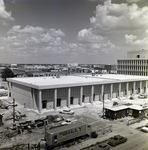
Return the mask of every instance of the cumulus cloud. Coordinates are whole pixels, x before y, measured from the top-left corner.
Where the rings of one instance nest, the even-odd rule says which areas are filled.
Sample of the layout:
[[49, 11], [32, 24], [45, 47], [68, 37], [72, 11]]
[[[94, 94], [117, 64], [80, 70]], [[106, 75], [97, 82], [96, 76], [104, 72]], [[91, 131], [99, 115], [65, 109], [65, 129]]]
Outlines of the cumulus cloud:
[[76, 45], [74, 44], [68, 44], [62, 39], [65, 34], [61, 30], [51, 29], [47, 29], [40, 27], [27, 26], [23, 28], [20, 27], [22, 26], [16, 25], [18, 26], [14, 26], [7, 32], [7, 36], [5, 37], [0, 37], [1, 44], [0, 47], [0, 51], [3, 53], [13, 53], [25, 55], [25, 56], [30, 54], [39, 55], [43, 55], [41, 54], [47, 55], [52, 53], [53, 54], [60, 54], [73, 53], [77, 51], [78, 50]]
[[147, 19], [148, 21], [148, 7], [139, 8], [137, 4], [135, 4], [129, 5], [125, 3], [117, 4], [111, 2], [111, 0], [106, 0], [103, 5], [100, 5], [100, 4], [96, 7], [95, 16], [91, 18], [90, 19], [91, 24], [94, 29], [106, 31], [119, 30], [138, 30], [142, 28], [147, 28], [148, 24]]
[[127, 0], [128, 3], [136, 3], [141, 1], [143, 0]]
[[106, 53], [115, 52], [117, 50], [119, 50], [119, 47], [114, 45], [108, 38], [98, 35], [93, 34], [91, 27], [90, 29], [84, 29], [80, 31], [79, 32], [77, 38], [79, 42], [79, 46], [84, 48], [88, 53], [97, 53], [97, 54], [102, 52]]
[[125, 37], [125, 41], [126, 45], [130, 47], [131, 48], [138, 49], [136, 48], [140, 49], [138, 48], [142, 49], [140, 48], [146, 48], [147, 50], [148, 44], [148, 37], [147, 37], [140, 39], [139, 40], [138, 36], [130, 34], [131, 35], [127, 35], [126, 33]]
[[11, 34], [15, 34], [19, 33], [28, 34], [40, 34], [44, 33], [44, 29], [41, 27], [35, 27], [27, 25], [25, 28], [21, 29], [21, 26], [19, 25], [15, 25], [17, 26], [14, 26], [6, 33]]
[[11, 16], [11, 12], [7, 12], [5, 9], [5, 5], [3, 0], [0, 0], [0, 22], [4, 25], [6, 25], [6, 21], [11, 21], [15, 19], [12, 17]]

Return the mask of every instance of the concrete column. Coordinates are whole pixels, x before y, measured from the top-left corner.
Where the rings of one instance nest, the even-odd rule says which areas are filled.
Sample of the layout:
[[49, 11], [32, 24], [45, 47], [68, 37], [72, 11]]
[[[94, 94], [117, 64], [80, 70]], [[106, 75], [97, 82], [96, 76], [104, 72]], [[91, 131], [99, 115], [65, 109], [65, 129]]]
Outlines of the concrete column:
[[135, 97], [135, 88], [136, 82], [133, 82], [133, 94]]
[[148, 94], [148, 81], [146, 81], [146, 94]]
[[94, 86], [92, 86], [91, 89], [91, 104], [93, 104], [93, 100], [94, 90]]
[[54, 92], [54, 108], [56, 111], [57, 107], [57, 89], [55, 89]]
[[32, 96], [33, 101], [32, 104], [32, 108], [35, 110], [37, 106], [36, 101], [35, 91], [36, 90], [32, 89], [32, 93], [33, 97]]
[[40, 90], [38, 90], [38, 105], [39, 113], [43, 112], [42, 111], [42, 91]]
[[67, 105], [69, 109], [70, 107], [70, 102], [71, 92], [71, 88], [69, 86], [68, 91], [68, 100]]
[[79, 103], [82, 107], [82, 101], [83, 91], [83, 87], [80, 87], [80, 99]]
[[34, 109], [35, 109], [35, 99], [34, 90], [35, 89], [31, 88], [31, 93], [32, 97], [31, 106], [32, 104], [31, 108]]
[[121, 83], [119, 83], [119, 95], [118, 95], [120, 99], [121, 95]]
[[140, 81], [140, 94], [142, 94], [142, 81]]
[[110, 97], [112, 100], [113, 96], [113, 84], [111, 84], [110, 87], [110, 95], [111, 93]]
[[129, 96], [129, 83], [127, 82], [126, 84], [126, 88], [127, 96]]
[[10, 96], [10, 82], [7, 83], [8, 95], [8, 99]]
[[104, 99], [104, 85], [102, 85], [101, 88], [101, 101], [105, 100]]

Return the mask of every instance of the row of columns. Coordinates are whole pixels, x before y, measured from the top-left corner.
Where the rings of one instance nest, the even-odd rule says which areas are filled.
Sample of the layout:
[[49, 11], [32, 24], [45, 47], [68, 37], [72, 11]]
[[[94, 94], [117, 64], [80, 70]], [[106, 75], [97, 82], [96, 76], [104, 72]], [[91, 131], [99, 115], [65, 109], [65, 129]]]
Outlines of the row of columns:
[[[38, 104], [39, 112], [43, 111], [42, 110], [42, 91], [40, 90], [38, 90]], [[57, 107], [57, 89], [55, 89], [54, 92], [54, 102], [53, 107], [56, 111]], [[68, 90], [68, 94], [67, 107], [71, 108], [70, 107], [70, 101], [71, 93], [71, 89], [69, 86]], [[79, 104], [82, 105], [83, 92], [83, 88], [81, 85], [80, 89], [80, 93]], [[91, 96], [90, 103], [93, 104], [94, 92], [94, 85], [92, 85], [91, 88]], [[101, 85], [101, 101], [105, 100], [104, 99], [104, 85]], [[110, 87], [110, 97], [112, 100], [113, 96], [113, 84], [111, 84]], [[126, 93], [127, 91], [126, 95], [129, 96], [129, 92], [128, 94], [129, 88], [129, 84], [127, 81], [126, 86]], [[117, 96], [121, 97], [121, 83], [119, 83], [119, 95]], [[137, 83], [133, 82], [133, 93], [135, 96], [135, 88], [136, 84]], [[140, 82], [140, 94], [141, 92], [142, 86], [142, 82]], [[148, 87], [147, 82], [146, 80], [146, 91]]]

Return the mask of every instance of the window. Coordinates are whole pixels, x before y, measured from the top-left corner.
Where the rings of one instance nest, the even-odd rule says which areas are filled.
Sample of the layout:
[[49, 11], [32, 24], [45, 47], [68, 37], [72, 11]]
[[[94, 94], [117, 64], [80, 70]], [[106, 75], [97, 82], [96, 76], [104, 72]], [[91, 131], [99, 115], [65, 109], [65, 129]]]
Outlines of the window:
[[137, 55], [137, 58], [140, 58], [140, 55]]
[[54, 138], [54, 143], [57, 143], [57, 135], [55, 135]]

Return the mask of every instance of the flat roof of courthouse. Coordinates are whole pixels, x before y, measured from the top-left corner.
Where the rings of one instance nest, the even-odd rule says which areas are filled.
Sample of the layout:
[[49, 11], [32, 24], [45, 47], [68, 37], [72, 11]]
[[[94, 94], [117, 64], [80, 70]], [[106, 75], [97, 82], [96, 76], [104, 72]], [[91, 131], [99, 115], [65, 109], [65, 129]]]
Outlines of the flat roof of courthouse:
[[22, 85], [31, 87], [37, 89], [43, 89], [58, 88], [79, 86], [92, 85], [92, 84], [95, 85], [102, 84], [115, 83], [128, 82], [137, 81], [148, 80], [148, 77], [144, 76], [121, 75], [113, 74], [101, 74], [93, 76], [91, 75], [78, 75], [80, 76], [75, 75], [67, 76], [53, 77], [34, 77], [16, 78], [8, 78], [7, 80], [10, 82], [16, 83]]

